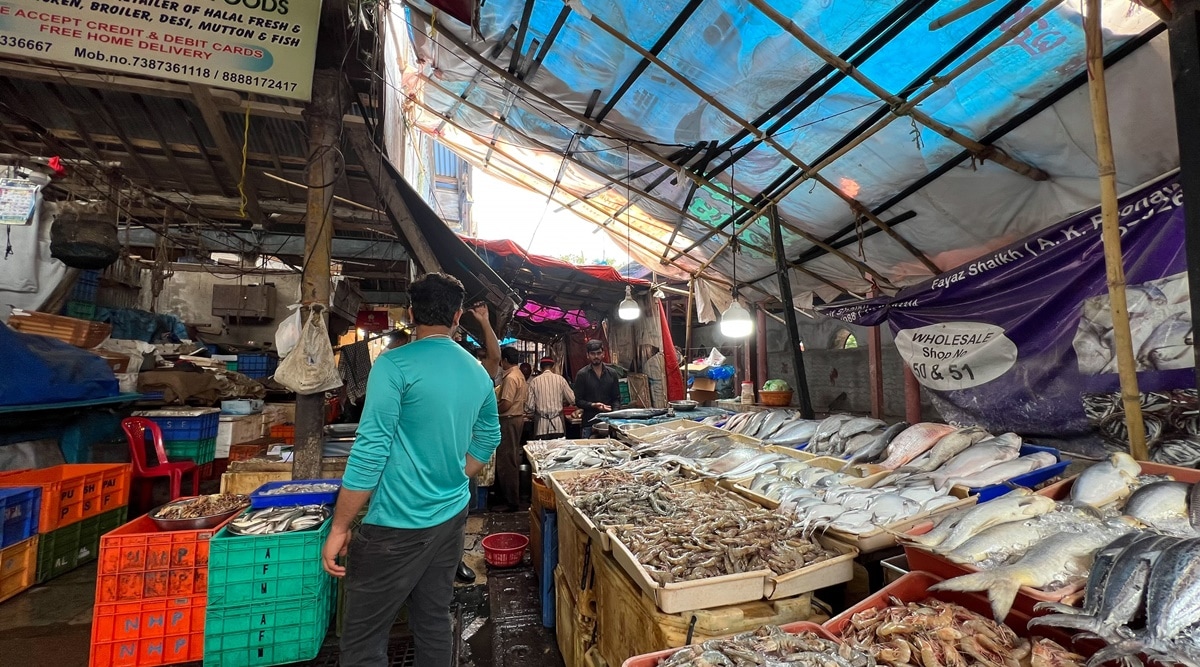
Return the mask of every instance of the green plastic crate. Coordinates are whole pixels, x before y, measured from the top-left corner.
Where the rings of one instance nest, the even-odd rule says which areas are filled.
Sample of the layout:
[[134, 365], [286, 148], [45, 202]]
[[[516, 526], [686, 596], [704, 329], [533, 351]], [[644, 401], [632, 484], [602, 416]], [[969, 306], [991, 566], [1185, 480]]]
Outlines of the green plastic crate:
[[81, 565], [95, 560], [98, 556], [101, 536], [125, 523], [128, 510], [127, 506], [116, 509], [78, 522], [41, 535], [39, 540], [38, 555], [37, 582], [42, 583], [72, 570]]
[[200, 440], [178, 441], [168, 441], [164, 442], [165, 451], [170, 461], [180, 461], [188, 458], [200, 466], [213, 461], [215, 457], [216, 445], [216, 437]]
[[91, 303], [80, 301], [68, 301], [64, 313], [66, 316], [86, 320], [95, 320], [96, 312], [97, 307], [95, 303]]
[[323, 643], [330, 624], [334, 591], [331, 579], [329, 584], [322, 587], [316, 598], [281, 600], [229, 607], [208, 607], [205, 624], [204, 666], [209, 667], [264, 667], [310, 660], [316, 657]]
[[327, 519], [318, 529], [270, 535], [236, 536], [225, 527], [209, 541], [208, 607], [222, 607], [296, 598], [311, 600], [332, 585], [332, 578], [322, 567], [321, 550], [332, 528], [332, 519]]

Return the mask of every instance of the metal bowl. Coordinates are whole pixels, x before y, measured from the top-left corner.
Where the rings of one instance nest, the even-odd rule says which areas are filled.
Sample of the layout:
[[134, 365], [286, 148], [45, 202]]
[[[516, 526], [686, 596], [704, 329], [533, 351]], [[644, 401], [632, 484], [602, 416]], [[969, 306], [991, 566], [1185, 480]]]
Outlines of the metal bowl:
[[695, 410], [699, 403], [693, 400], [682, 400], [678, 401], [670, 401], [669, 406], [676, 411], [685, 412]]
[[214, 528], [233, 516], [244, 511], [249, 508], [249, 504], [225, 513], [190, 519], [160, 519], [155, 516], [165, 508], [195, 499], [195, 497], [190, 497], [179, 499], [163, 505], [149, 513], [149, 517], [161, 531], [200, 530]]

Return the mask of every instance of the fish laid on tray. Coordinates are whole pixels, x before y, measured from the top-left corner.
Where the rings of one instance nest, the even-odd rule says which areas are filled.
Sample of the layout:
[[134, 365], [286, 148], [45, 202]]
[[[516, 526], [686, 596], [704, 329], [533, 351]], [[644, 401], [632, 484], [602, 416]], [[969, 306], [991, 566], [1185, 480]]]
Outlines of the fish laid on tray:
[[659, 667], [740, 667], [744, 666], [799, 667], [875, 667], [875, 660], [869, 655], [844, 644], [840, 644], [810, 632], [790, 634], [775, 626], [764, 626], [756, 630], [683, 648], [659, 663]]
[[1077, 667], [1083, 664], [1084, 658], [1049, 640], [1019, 638], [1011, 628], [995, 622], [956, 604], [933, 599], [905, 604], [892, 598], [890, 606], [880, 609], [871, 609], [855, 613], [841, 631], [840, 638], [846, 645], [870, 653], [880, 665], [936, 667]]
[[273, 507], [250, 511], [233, 520], [228, 527], [229, 532], [236, 535], [265, 535], [308, 530], [321, 525], [332, 515], [330, 507], [322, 505], [304, 505], [306, 506]]
[[338, 492], [340, 489], [340, 484], [326, 483], [317, 482], [319, 483], [290, 483], [261, 493], [260, 495], [265, 496], [297, 494], [308, 494]]
[[1096, 653], [1087, 663], [1092, 667], [1111, 662], [1133, 667], [1142, 663], [1137, 655], [1142, 654], [1163, 665], [1178, 664], [1196, 667], [1200, 664], [1200, 634], [1195, 630], [1200, 621], [1200, 540], [1141, 533], [1123, 536], [1102, 549], [1096, 559], [1086, 585], [1083, 607], [1079, 609], [1059, 604], [1039, 603], [1038, 609], [1050, 609], [1057, 613], [1033, 619], [1029, 627], [1054, 626], [1078, 630], [1103, 639], [1109, 645]]
[[726, 420], [721, 427], [730, 432], [757, 438], [767, 443], [785, 446], [794, 446], [809, 442], [821, 421], [803, 419], [797, 411], [782, 409], [737, 414]]
[[235, 494], [213, 494], [169, 503], [156, 511], [154, 518], [166, 520], [190, 520], [226, 514], [251, 505], [248, 496]]
[[[838, 483], [828, 477], [808, 486], [775, 475], [760, 475], [751, 482], [750, 489], [780, 503], [779, 512], [791, 517], [805, 530], [833, 529], [852, 534], [861, 534], [885, 528], [899, 521], [958, 502], [959, 499], [948, 495], [948, 490], [937, 490], [927, 486], [906, 488], [894, 487], [861, 488]], [[829, 480], [828, 484], [823, 486], [820, 481]]]
[[563, 440], [533, 441], [526, 446], [527, 454], [535, 458], [539, 474], [563, 470], [572, 470], [611, 467], [629, 461], [634, 455], [628, 448], [614, 441], [599, 440], [581, 444], [575, 441]]
[[597, 414], [591, 421], [626, 420], [646, 420], [674, 413], [669, 409], [635, 408], [630, 408]]

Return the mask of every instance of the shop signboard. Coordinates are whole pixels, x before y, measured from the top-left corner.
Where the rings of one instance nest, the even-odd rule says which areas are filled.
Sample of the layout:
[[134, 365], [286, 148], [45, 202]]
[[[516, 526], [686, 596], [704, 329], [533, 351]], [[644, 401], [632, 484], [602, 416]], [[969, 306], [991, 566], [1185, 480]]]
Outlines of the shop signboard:
[[301, 100], [310, 99], [321, 4], [321, 0], [0, 0], [0, 53], [72, 65], [142, 75]]
[[[949, 421], [980, 424], [992, 431], [1069, 436], [1089, 431], [1081, 396], [1119, 391], [1099, 208], [1087, 210], [1049, 228], [890, 297], [819, 307], [828, 316], [869, 327], [887, 321], [893, 330], [900, 357], [932, 396], [939, 413]], [[1133, 348], [1141, 392], [1193, 387], [1193, 337], [1186, 266], [1182, 190], [1174, 173], [1121, 198], [1119, 210]]]

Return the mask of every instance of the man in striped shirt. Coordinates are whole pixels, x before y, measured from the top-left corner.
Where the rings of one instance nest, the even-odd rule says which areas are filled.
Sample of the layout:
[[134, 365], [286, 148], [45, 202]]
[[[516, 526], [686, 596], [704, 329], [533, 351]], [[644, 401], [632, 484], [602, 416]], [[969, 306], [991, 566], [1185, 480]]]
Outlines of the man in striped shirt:
[[575, 403], [575, 395], [567, 380], [553, 371], [555, 360], [550, 357], [543, 357], [539, 363], [541, 373], [531, 379], [528, 384], [528, 397], [525, 408], [527, 414], [532, 414], [534, 422], [533, 439], [547, 440], [565, 437], [565, 421], [562, 411], [563, 407]]

